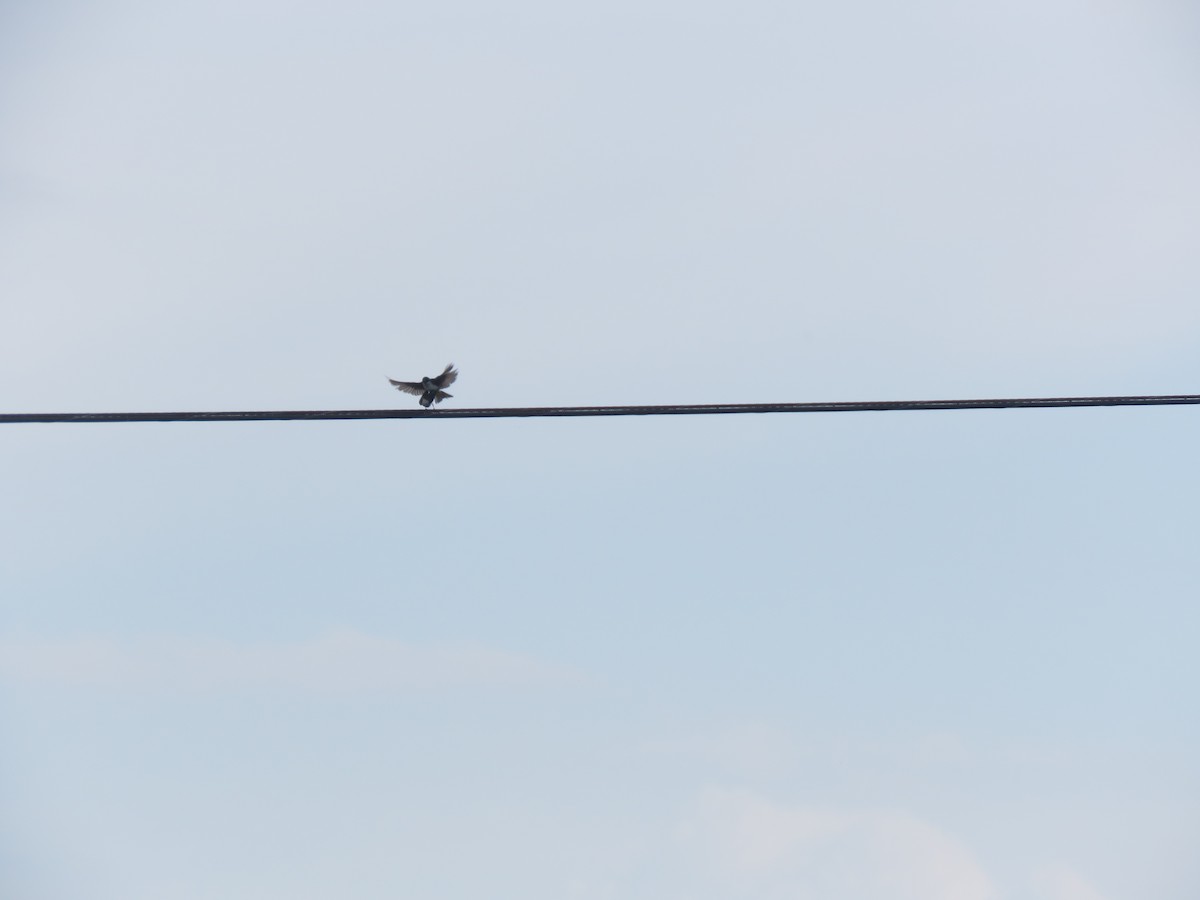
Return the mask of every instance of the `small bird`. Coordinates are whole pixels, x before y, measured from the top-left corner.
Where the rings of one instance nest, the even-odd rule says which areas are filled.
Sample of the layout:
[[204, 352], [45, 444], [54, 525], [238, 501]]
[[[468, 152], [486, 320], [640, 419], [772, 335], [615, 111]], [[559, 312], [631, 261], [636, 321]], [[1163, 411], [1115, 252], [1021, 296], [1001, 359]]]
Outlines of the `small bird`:
[[400, 391], [419, 396], [419, 404], [426, 408], [445, 399], [453, 397], [443, 389], [454, 383], [458, 375], [458, 371], [454, 368], [453, 364], [449, 364], [440, 375], [433, 377], [424, 377], [418, 382], [407, 382], [388, 379], [390, 383]]

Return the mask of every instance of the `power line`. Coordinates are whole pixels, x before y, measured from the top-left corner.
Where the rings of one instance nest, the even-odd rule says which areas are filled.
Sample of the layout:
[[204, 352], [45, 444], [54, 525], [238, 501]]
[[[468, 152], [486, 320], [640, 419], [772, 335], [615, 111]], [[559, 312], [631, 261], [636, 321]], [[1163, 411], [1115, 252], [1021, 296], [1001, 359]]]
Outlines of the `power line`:
[[105, 413], [28, 413], [0, 414], [0, 424], [49, 423], [204, 422], [239, 421], [513, 418], [737, 414], [746, 413], [792, 413], [1040, 408], [1200, 405], [1200, 395], [1129, 396], [910, 401], [891, 401], [613, 406], [537, 407], [522, 408], [321, 410]]

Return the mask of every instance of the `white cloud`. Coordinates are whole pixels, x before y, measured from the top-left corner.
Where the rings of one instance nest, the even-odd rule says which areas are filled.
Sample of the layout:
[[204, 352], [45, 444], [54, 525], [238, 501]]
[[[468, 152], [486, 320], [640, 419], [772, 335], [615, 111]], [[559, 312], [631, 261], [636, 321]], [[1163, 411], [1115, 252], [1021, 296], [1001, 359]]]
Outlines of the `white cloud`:
[[577, 680], [579, 676], [569, 670], [473, 643], [418, 645], [341, 628], [310, 640], [287, 643], [239, 643], [226, 640], [174, 637], [159, 637], [124, 640], [93, 636], [71, 639], [12, 638], [0, 642], [0, 680], [48, 685], [162, 691], [200, 691], [272, 688], [316, 692], [390, 692], [460, 687], [544, 684]]
[[908, 813], [895, 810], [786, 806], [740, 790], [710, 789], [703, 793], [696, 809], [679, 833], [684, 846], [696, 855], [700, 867], [735, 887], [737, 895], [767, 898], [837, 897], [841, 900], [872, 900], [882, 897], [897, 900], [993, 900], [999, 893], [968, 849], [954, 837]]
[[1036, 874], [1034, 882], [1039, 900], [1106, 900], [1105, 896], [1073, 868], [1064, 864], [1058, 863], [1043, 867]]

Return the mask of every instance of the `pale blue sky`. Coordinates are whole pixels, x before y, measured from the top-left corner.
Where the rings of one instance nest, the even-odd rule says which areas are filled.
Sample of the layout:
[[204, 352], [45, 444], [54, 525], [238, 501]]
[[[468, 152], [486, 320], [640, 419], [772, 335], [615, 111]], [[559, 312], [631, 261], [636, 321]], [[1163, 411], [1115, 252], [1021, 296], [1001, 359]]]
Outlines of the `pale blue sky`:
[[[691, 418], [1, 427], [4, 509], [0, 522], [0, 891], [5, 900], [393, 897], [697, 900], [1192, 900], [1200, 889], [1200, 734], [1195, 587], [1197, 410], [1173, 408]], [[439, 4], [56, 0], [0, 13], [0, 409], [14, 411], [392, 407], [416, 402], [386, 385], [459, 364], [456, 406], [883, 399], [1197, 391], [1200, 330], [1200, 23], [1185, 3], [1047, 0], [1003, 4], [710, 2]]]

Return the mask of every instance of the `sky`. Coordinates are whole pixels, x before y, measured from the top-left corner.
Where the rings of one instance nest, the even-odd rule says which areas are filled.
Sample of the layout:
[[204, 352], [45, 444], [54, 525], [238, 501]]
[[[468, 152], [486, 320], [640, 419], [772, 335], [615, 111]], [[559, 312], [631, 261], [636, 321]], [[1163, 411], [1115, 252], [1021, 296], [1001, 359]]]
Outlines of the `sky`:
[[[749, 416], [0, 426], [0, 895], [7, 900], [135, 900], [520, 897], [524, 900], [1191, 900], [1200, 893], [1200, 737], [1195, 570], [1198, 412], [1190, 407]], [[1165, 0], [1016, 0], [1006, 4], [683, 0], [379, 2], [49, 0], [0, 8], [0, 412], [410, 408], [387, 383], [460, 367], [453, 407], [763, 402], [1194, 393], [1200, 384], [1200, 52], [1200, 18], [1190, 4]]]

